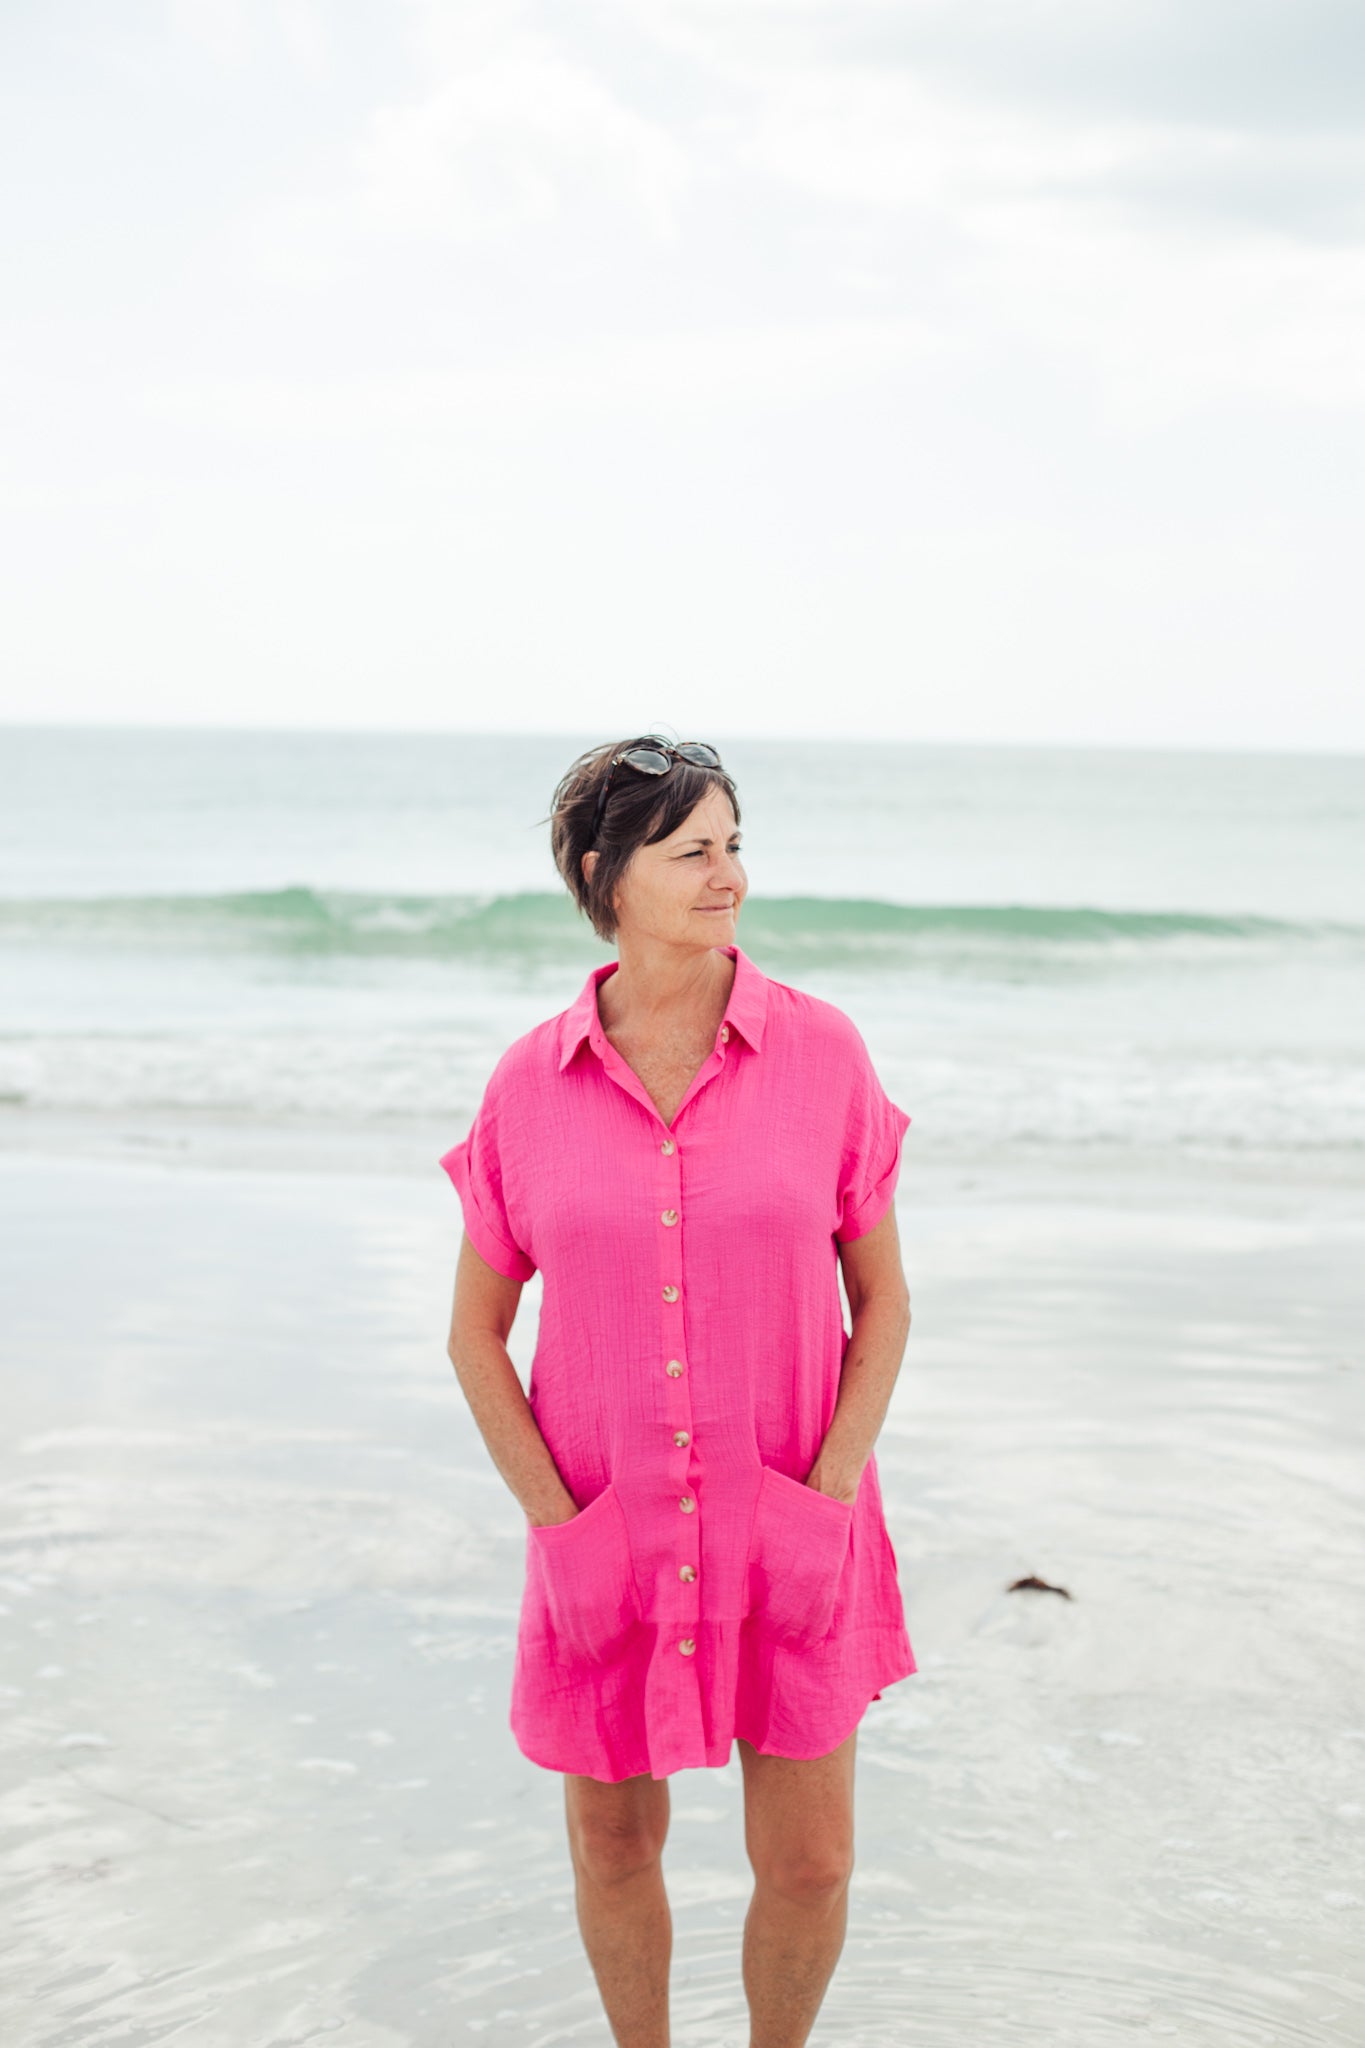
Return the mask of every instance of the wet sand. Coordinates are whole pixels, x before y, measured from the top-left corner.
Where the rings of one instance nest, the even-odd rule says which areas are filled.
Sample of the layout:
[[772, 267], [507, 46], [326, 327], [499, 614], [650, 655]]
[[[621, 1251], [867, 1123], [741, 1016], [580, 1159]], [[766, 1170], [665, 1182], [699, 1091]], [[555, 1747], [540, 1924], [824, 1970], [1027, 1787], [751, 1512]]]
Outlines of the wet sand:
[[[609, 2043], [574, 1921], [559, 1778], [522, 1759], [505, 1724], [525, 1524], [482, 1448], [444, 1354], [459, 1209], [434, 1163], [445, 1133], [391, 1138], [382, 1156], [339, 1130], [326, 1143], [232, 1131], [45, 1129], [40, 1150], [17, 1121], [0, 1134], [5, 1279], [0, 1843], [6, 1928], [0, 2031], [11, 2048], [190, 2041], [194, 2048]], [[919, 1670], [870, 1707], [859, 1736], [858, 1841], [848, 1940], [812, 2048], [1097, 2047], [1147, 2036], [1210, 2048], [1365, 2042], [1365, 1790], [1363, 1423], [1358, 1282], [1365, 1228], [1357, 1189], [1324, 1176], [1288, 1186], [1269, 1169], [924, 1165], [908, 1152], [899, 1208], [916, 1324], [878, 1456]], [[725, 1770], [678, 1774], [665, 1865], [675, 1916], [675, 2042], [744, 2048], [738, 1938], [748, 1893], [738, 1751]], [[511, 1342], [524, 1378], [534, 1344], [535, 1282]], [[1074, 1596], [1003, 1590], [1034, 1573]]]

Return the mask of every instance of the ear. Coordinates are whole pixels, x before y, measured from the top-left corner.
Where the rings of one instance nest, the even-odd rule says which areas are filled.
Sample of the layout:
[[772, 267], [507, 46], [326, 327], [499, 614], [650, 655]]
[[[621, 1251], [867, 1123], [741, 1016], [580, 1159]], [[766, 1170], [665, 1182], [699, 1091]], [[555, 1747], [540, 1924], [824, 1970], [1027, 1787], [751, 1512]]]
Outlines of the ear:
[[585, 880], [590, 880], [593, 869], [591, 864], [595, 864], [599, 857], [598, 849], [590, 849], [581, 856], [580, 867]]

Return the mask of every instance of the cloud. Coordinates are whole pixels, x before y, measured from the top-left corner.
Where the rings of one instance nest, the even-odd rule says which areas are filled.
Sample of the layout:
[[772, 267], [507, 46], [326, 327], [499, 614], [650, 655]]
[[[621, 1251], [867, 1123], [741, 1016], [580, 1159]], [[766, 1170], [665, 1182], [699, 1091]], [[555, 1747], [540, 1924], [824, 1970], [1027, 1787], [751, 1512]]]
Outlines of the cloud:
[[812, 10], [824, 22], [823, 49], [828, 61], [905, 67], [958, 93], [1085, 119], [1139, 120], [1158, 126], [1199, 126], [1223, 132], [1359, 133], [1365, 121], [1365, 14], [1355, 0], [1080, 0], [849, 0], [849, 4]]
[[475, 65], [450, 77], [413, 105], [381, 107], [371, 115], [357, 152], [361, 214], [386, 229], [484, 237], [523, 223], [552, 220], [573, 203], [575, 190], [609, 188], [657, 234], [670, 231], [676, 200], [687, 182], [686, 154], [668, 133], [616, 99], [602, 80], [540, 36], [522, 35]]
[[1295, 138], [1206, 133], [1155, 137], [1127, 163], [1117, 165], [1100, 181], [1095, 199], [1136, 223], [1159, 220], [1207, 237], [1244, 239], [1249, 233], [1282, 242], [1365, 247], [1365, 138], [1335, 136]]
[[527, 232], [591, 221], [596, 231], [627, 230], [665, 241], [674, 233], [678, 205], [690, 181], [687, 152], [665, 127], [624, 102], [594, 70], [547, 35], [519, 24], [518, 11], [511, 7], [494, 19], [476, 9], [462, 16], [459, 37], [447, 26], [416, 92], [368, 108], [342, 161], [322, 165], [312, 180], [255, 211], [238, 230], [271, 270], [324, 276], [377, 243], [499, 247]]
[[752, 164], [805, 190], [875, 209], [951, 209], [969, 226], [976, 208], [1034, 202], [1095, 214], [1109, 208], [1117, 221], [1139, 229], [1146, 224], [1208, 239], [1254, 236], [1344, 244], [1365, 242], [1365, 135], [1248, 134], [1225, 130], [1151, 126], [1131, 117], [1059, 119], [1031, 106], [1002, 108], [948, 94], [918, 74], [845, 66], [802, 70], [758, 89], [744, 149]]
[[1005, 115], [961, 101], [948, 101], [915, 76], [866, 68], [813, 66], [788, 72], [779, 80], [756, 84], [755, 104], [738, 148], [747, 163], [809, 191], [881, 209], [970, 207], [1006, 195], [1084, 190], [1133, 161], [1143, 139], [1112, 127], [1062, 127], [1025, 114]]
[[649, 417], [694, 409], [780, 407], [860, 388], [868, 378], [902, 373], [941, 354], [943, 339], [918, 320], [889, 318], [784, 327], [694, 329], [686, 334], [606, 337], [591, 348], [566, 348], [455, 370], [298, 379], [242, 376], [164, 380], [144, 386], [137, 404], [147, 417], [173, 421], [225, 436], [256, 432], [289, 439], [347, 439], [410, 429], [421, 436], [483, 428], [495, 433], [532, 415], [553, 422], [591, 411], [619, 418], [635, 410]]
[[174, 36], [184, 39], [224, 67], [236, 68], [246, 61], [251, 45], [251, 27], [245, 0], [166, 0], [167, 20]]
[[1213, 234], [1255, 233], [1345, 242], [1365, 237], [1365, 11], [1353, 0], [903, 0], [738, 0], [722, 9], [709, 0], [668, 0], [669, 30], [689, 56], [750, 97], [759, 156], [798, 186], [876, 207], [1036, 194], [1090, 208], [1112, 201], [1117, 213], [1177, 222]]
[[1365, 409], [1365, 250], [1325, 250], [1288, 243], [1269, 249], [1246, 243], [1224, 246], [1117, 235], [1108, 222], [1069, 220], [1063, 232], [1049, 215], [1031, 221], [1026, 212], [999, 223], [992, 246], [991, 291], [1002, 335], [1071, 370], [1077, 386], [1095, 391], [1111, 423], [1140, 432], [1200, 411], [1223, 415], [1248, 405], [1314, 412]]

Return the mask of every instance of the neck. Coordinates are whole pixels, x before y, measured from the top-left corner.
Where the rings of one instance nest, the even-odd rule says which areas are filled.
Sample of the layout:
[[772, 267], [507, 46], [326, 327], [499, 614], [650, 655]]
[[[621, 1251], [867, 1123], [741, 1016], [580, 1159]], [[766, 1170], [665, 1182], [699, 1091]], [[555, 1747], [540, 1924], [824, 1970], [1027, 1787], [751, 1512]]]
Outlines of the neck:
[[713, 1030], [725, 1011], [737, 968], [736, 948], [715, 947], [702, 952], [618, 938], [620, 959], [617, 969], [598, 984], [598, 1011], [605, 1028], [621, 1028], [646, 1034], [687, 1021], [706, 1031]]

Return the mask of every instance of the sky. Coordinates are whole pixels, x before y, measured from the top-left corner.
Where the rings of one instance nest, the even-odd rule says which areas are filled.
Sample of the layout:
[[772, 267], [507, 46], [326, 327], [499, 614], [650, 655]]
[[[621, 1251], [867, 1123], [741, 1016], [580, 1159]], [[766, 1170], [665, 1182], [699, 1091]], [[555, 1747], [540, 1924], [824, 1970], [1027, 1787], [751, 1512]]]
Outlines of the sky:
[[7, 0], [0, 22], [0, 720], [172, 724], [782, 736], [1352, 750], [1365, 749], [1360, 573], [1365, 435], [1365, 13], [1356, 0], [506, 0], [489, 5], [410, 0]]

